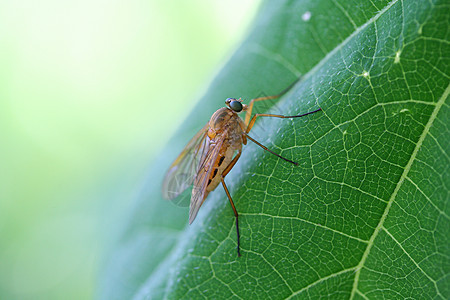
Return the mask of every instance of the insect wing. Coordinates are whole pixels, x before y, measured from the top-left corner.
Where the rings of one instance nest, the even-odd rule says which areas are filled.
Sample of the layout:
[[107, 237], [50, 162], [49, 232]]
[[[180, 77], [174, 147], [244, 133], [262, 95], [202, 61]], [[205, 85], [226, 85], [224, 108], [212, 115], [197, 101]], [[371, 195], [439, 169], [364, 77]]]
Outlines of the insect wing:
[[[189, 142], [172, 164], [167, 172], [162, 185], [162, 194], [165, 199], [172, 200], [178, 197], [184, 191], [191, 186], [197, 173], [199, 167], [206, 156], [209, 145], [209, 137], [207, 137], [207, 131], [210, 124], [206, 124]], [[179, 205], [184, 203], [178, 203]]]
[[205, 156], [203, 161], [202, 161], [197, 174], [195, 177], [191, 200], [190, 204], [189, 221], [190, 225], [193, 222], [199, 210], [205, 199], [206, 195], [206, 190], [210, 176], [216, 162], [224, 141], [225, 137], [227, 136], [227, 132], [225, 130], [220, 136], [216, 136], [215, 141], [214, 147], [209, 147], [208, 151]]

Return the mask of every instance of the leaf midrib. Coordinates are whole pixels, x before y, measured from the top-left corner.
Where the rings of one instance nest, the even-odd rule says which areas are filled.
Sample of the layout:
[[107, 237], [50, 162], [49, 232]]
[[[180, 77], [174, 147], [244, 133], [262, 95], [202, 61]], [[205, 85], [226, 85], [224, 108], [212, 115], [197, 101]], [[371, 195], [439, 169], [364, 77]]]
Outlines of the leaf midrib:
[[[353, 299], [358, 288], [359, 279], [361, 271], [369, 255], [375, 239], [380, 231], [383, 227], [384, 222], [389, 214], [389, 211], [400, 189], [403, 184], [420, 149], [425, 138], [428, 134], [432, 125], [438, 114], [441, 108], [448, 96], [450, 92], [450, 83], [441, 97], [437, 103], [422, 133], [402, 174], [387, 204], [384, 212], [368, 243], [367, 247], [363, 255], [359, 264], [358, 264], [352, 291], [351, 299]], [[433, 281], [437, 294], [442, 297], [437, 286], [436, 281]], [[430, 277], [428, 274], [424, 273], [425, 276], [429, 278]], [[414, 260], [412, 261], [416, 264]], [[420, 269], [422, 272], [424, 271]]]

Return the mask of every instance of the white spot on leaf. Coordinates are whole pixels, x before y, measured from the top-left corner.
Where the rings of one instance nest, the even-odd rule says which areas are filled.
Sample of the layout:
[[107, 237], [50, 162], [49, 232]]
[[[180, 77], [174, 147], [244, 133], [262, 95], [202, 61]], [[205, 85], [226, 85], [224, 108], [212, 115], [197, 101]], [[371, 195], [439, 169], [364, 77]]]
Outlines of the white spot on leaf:
[[399, 63], [400, 61], [400, 57], [401, 51], [397, 51], [395, 56], [394, 63]]
[[306, 11], [302, 16], [302, 20], [306, 22], [310, 20], [311, 16], [311, 12], [310, 11]]

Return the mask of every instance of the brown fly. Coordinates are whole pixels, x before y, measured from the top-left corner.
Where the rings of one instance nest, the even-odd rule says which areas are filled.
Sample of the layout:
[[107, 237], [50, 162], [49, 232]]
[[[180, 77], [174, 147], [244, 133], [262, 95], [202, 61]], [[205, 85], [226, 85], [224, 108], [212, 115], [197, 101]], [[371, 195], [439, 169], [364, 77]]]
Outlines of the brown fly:
[[[213, 114], [209, 121], [189, 142], [170, 167], [163, 181], [162, 192], [164, 198], [172, 200], [193, 184], [192, 194], [190, 202], [189, 225], [193, 222], [201, 206], [210, 192], [213, 191], [221, 182], [225, 191], [235, 215], [237, 236], [237, 252], [240, 257], [240, 238], [238, 216], [239, 216], [224, 179], [239, 159], [243, 145], [247, 144], [247, 138], [265, 150], [290, 163], [298, 166], [298, 163], [283, 157], [269, 149], [248, 135], [258, 117], [293, 118], [302, 117], [320, 111], [321, 108], [300, 115], [288, 116], [273, 114], [256, 114], [251, 116], [254, 103], [260, 101], [279, 98], [285, 91], [277, 95], [255, 98], [250, 101], [249, 105], [243, 104], [241, 99], [229, 98], [225, 101], [226, 106], [219, 109]], [[247, 112], [244, 121], [238, 115], [242, 111]]]

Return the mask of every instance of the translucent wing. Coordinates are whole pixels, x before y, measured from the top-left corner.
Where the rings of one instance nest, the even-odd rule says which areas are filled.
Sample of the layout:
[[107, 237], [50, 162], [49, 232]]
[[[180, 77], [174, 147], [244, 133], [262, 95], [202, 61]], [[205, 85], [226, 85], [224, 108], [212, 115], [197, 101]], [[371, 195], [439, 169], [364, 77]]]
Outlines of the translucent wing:
[[207, 195], [206, 190], [210, 176], [216, 162], [224, 141], [228, 131], [224, 131], [221, 135], [215, 137], [215, 143], [214, 147], [209, 147], [208, 151], [205, 156], [201, 164], [195, 177], [192, 193], [190, 205], [189, 221], [190, 225], [194, 220], [197, 214]]
[[162, 194], [165, 199], [171, 200], [177, 197], [185, 190], [192, 185], [197, 172], [205, 157], [209, 148], [209, 137], [207, 137], [207, 131], [209, 127], [209, 123], [207, 123], [189, 142], [172, 164], [167, 172], [162, 185]]

